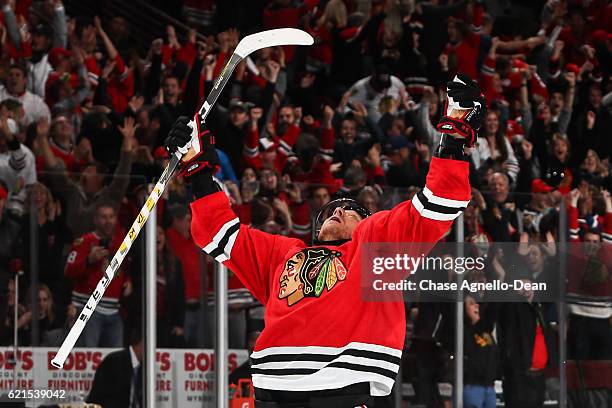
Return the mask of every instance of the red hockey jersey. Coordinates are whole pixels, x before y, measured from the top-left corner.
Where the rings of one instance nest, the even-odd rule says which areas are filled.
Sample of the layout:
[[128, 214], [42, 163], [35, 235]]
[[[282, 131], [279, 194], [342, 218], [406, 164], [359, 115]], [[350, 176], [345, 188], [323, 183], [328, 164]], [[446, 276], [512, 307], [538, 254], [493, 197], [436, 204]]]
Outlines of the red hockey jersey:
[[[73, 286], [72, 299], [72, 303], [80, 309], [85, 306], [90, 295], [95, 289], [105, 270], [108, 265], [109, 259], [104, 259], [94, 263], [89, 263], [87, 259], [92, 247], [101, 245], [101, 237], [95, 232], [90, 232], [75, 240], [68, 255], [65, 268], [65, 276], [72, 280]], [[120, 305], [119, 301], [122, 292], [123, 284], [130, 279], [125, 273], [126, 267], [124, 262], [124, 266], [120, 269], [120, 273], [114, 278], [106, 290], [96, 309], [97, 312], [108, 315], [117, 313]], [[117, 251], [126, 233], [118, 226], [107, 248], [111, 254]]]
[[[369, 242], [436, 242], [448, 230], [452, 222], [468, 204], [470, 197], [468, 162], [433, 158], [425, 188], [411, 200], [400, 204], [391, 210], [379, 212], [358, 224], [349, 241], [339, 246], [320, 246], [308, 247], [300, 240], [265, 233], [240, 224], [225, 194], [220, 192], [200, 198], [192, 203], [192, 234], [196, 242], [210, 255], [233, 271], [260, 302], [266, 306], [265, 327], [251, 356], [254, 387], [263, 389], [297, 391], [308, 391], [341, 388], [354, 383], [369, 382], [372, 396], [389, 395], [398, 371], [404, 342], [406, 323], [403, 302], [364, 302], [361, 296], [361, 244]], [[328, 278], [317, 279], [322, 275]]]

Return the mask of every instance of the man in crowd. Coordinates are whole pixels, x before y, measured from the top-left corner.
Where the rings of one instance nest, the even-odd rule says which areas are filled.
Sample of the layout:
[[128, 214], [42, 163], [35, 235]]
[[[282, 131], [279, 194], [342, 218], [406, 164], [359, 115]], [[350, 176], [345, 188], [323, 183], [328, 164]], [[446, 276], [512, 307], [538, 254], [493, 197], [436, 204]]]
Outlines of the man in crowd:
[[90, 392], [87, 398], [88, 403], [98, 404], [105, 408], [139, 408], [143, 406], [142, 362], [144, 349], [143, 338], [139, 331], [135, 330], [130, 339], [130, 346], [122, 350], [108, 354], [101, 362], [95, 373]]
[[[114, 205], [109, 203], [100, 203], [96, 208], [93, 222], [96, 229], [74, 240], [66, 262], [65, 275], [73, 281], [72, 303], [81, 311], [109, 264], [111, 257], [118, 249], [126, 233], [117, 224], [117, 213]], [[131, 279], [127, 276], [124, 268], [110, 283], [89, 321], [81, 338], [85, 347], [120, 347], [123, 343], [123, 322], [119, 312], [120, 298], [130, 296], [132, 289]]]
[[0, 102], [9, 99], [13, 99], [19, 101], [22, 105], [25, 112], [24, 123], [26, 126], [33, 122], [43, 119], [50, 121], [51, 117], [49, 108], [41, 97], [31, 92], [27, 88], [27, 71], [23, 66], [17, 65], [12, 65], [9, 70], [5, 85], [0, 85]]

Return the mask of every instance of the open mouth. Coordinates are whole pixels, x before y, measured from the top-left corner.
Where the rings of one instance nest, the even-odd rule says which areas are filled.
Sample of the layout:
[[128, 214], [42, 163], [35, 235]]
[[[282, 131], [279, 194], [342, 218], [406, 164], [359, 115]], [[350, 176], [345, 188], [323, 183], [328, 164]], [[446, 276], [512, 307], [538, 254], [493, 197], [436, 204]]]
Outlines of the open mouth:
[[333, 216], [329, 218], [330, 220], [331, 221], [339, 223], [341, 223], [341, 222], [340, 218], [336, 216]]

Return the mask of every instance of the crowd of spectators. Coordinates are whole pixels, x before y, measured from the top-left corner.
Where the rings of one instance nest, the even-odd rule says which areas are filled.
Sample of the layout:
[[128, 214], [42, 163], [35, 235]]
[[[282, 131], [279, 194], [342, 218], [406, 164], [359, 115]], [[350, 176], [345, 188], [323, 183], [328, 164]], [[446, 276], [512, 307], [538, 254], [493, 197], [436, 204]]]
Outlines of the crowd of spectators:
[[[555, 243], [564, 235], [571, 241], [612, 244], [610, 156], [612, 149], [612, 6], [605, 0], [492, 1], [470, 0], [277, 0], [250, 2], [217, 3], [217, 20], [199, 34], [194, 27], [179, 35], [171, 24], [144, 50], [130, 46], [128, 21], [120, 16], [104, 20], [94, 15], [68, 15], [62, 0], [1, 0], [0, 35], [0, 345], [12, 344], [13, 310], [18, 307], [21, 344], [58, 345], [101, 276], [146, 197], [148, 185], [160, 175], [169, 158], [162, 144], [173, 122], [181, 115], [192, 115], [209, 90], [243, 34], [264, 29], [298, 26], [316, 38], [313, 47], [278, 47], [260, 50], [238, 66], [206, 123], [215, 136], [222, 165], [218, 175], [242, 223], [272, 233], [311, 240], [311, 219], [318, 209], [335, 197], [355, 197], [373, 213], [412, 197], [424, 185], [430, 160], [440, 138], [435, 126], [443, 108], [445, 83], [460, 71], [479, 81], [489, 108], [470, 162], [473, 198], [464, 216], [465, 240], [472, 243], [515, 242], [524, 244], [526, 279], [535, 279], [554, 258], [539, 243]], [[168, 347], [205, 347], [212, 343], [213, 262], [192, 242], [189, 186], [175, 177], [158, 205], [157, 257], [158, 345]], [[478, 312], [478, 302], [468, 297], [466, 333], [476, 333], [490, 346], [500, 347], [510, 398], [519, 396], [513, 389], [544, 386], [523, 373], [540, 370], [552, 361], [548, 330], [553, 320], [545, 305], [505, 307], [488, 314]], [[117, 347], [140, 322], [144, 267], [142, 242], [138, 241], [103, 297], [78, 344]], [[570, 287], [570, 356], [583, 359], [612, 357], [612, 288], [608, 274], [600, 292]], [[429, 386], [442, 370], [425, 362], [445, 364], [444, 342], [438, 341], [436, 320], [446, 306], [410, 304], [415, 327], [413, 343], [420, 356], [419, 393], [426, 402], [440, 398]], [[262, 309], [235, 277], [230, 276], [230, 347], [246, 347], [247, 332], [261, 330]], [[38, 335], [29, 335], [33, 318], [29, 298], [15, 306], [14, 261], [21, 258], [25, 274], [19, 289], [24, 300], [34, 268], [38, 277]], [[497, 372], [485, 369], [480, 376], [469, 376], [468, 384], [481, 385], [483, 399]], [[562, 202], [567, 206], [568, 231], [558, 231]], [[499, 343], [487, 343], [493, 324], [489, 315], [498, 323]], [[504, 276], [502, 254], [490, 266], [498, 276]], [[480, 355], [472, 369], [492, 359]], [[481, 354], [481, 344], [465, 346]], [[535, 341], [539, 359], [531, 358]]]

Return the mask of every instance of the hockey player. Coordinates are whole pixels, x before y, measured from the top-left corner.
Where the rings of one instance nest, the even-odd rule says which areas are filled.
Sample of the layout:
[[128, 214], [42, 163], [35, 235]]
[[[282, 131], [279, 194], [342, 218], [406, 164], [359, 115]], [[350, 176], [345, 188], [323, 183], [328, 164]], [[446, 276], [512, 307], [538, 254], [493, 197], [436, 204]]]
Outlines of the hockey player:
[[212, 178], [218, 160], [214, 148], [214, 139], [201, 122], [192, 129], [188, 124], [189, 118], [181, 117], [175, 123], [166, 141], [166, 147], [171, 153], [177, 150], [184, 152], [182, 173], [192, 186], [194, 197], [192, 204], [192, 236], [205, 252], [228, 267], [266, 308], [265, 325], [251, 356], [253, 379], [257, 407], [352, 407], [371, 404], [372, 397], [390, 395], [400, 365], [406, 325], [404, 307], [401, 302], [364, 302], [361, 297], [361, 244], [371, 242], [435, 242], [441, 238], [470, 200], [467, 154], [475, 142], [486, 108], [484, 99], [475, 82], [461, 74], [447, 85], [448, 96], [446, 113], [437, 127], [444, 134], [431, 164], [425, 188], [411, 200], [372, 215], [354, 200], [337, 200], [324, 207], [318, 217], [317, 241], [310, 247], [300, 240], [262, 232], [241, 224], [231, 209], [229, 200]]

